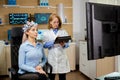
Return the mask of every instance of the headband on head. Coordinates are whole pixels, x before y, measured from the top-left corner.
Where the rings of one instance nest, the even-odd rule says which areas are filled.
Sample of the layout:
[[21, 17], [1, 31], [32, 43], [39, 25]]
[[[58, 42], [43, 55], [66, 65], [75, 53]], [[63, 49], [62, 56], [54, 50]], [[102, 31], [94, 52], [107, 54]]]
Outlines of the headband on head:
[[22, 28], [24, 32], [25, 32], [32, 27], [36, 27], [38, 24], [32, 21], [31, 22], [27, 21], [26, 24], [24, 24], [23, 28]]

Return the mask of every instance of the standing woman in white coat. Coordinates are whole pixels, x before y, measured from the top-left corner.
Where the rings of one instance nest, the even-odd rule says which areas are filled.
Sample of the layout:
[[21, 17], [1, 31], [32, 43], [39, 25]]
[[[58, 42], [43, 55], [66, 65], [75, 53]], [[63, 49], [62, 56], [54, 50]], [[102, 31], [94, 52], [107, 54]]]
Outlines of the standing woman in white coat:
[[55, 80], [55, 75], [58, 74], [59, 76], [59, 80], [66, 80], [66, 73], [70, 72], [70, 68], [69, 63], [67, 56], [67, 55], [64, 50], [69, 47], [69, 43], [61, 42], [58, 44], [54, 44], [54, 42], [56, 38], [56, 37], [60, 36], [58, 37], [67, 36], [68, 36], [68, 33], [63, 29], [61, 29], [62, 23], [60, 18], [56, 13], [55, 15], [54, 13], [50, 15], [48, 23], [48, 28], [49, 30], [44, 33], [44, 48], [48, 48], [48, 63], [52, 65], [53, 69], [52, 74], [49, 74], [49, 76], [50, 80]]

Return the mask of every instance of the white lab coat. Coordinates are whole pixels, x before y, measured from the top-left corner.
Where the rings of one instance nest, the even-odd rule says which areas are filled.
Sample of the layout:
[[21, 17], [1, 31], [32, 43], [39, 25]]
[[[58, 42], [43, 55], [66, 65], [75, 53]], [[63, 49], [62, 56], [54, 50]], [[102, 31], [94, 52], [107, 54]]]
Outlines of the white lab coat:
[[[54, 74], [59, 73], [65, 73], [70, 72], [70, 68], [69, 63], [67, 56], [67, 54], [65, 52], [65, 48], [64, 48], [59, 44], [54, 44], [54, 45], [50, 50], [49, 48], [48, 55], [48, 63], [50, 63], [52, 65], [53, 69], [52, 73], [56, 73]], [[57, 36], [68, 36], [68, 33], [64, 30], [62, 29], [58, 30], [57, 34], [54, 34], [53, 30], [51, 29], [45, 32], [44, 33], [44, 43], [50, 41], [55, 40]]]

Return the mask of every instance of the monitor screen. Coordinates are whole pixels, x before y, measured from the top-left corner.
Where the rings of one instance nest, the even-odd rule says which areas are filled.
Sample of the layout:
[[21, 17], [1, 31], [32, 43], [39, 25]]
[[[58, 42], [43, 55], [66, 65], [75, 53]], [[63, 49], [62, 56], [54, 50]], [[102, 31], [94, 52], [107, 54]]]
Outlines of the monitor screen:
[[114, 6], [112, 5], [98, 4], [94, 4], [93, 9], [94, 7], [94, 17], [96, 20], [105, 21], [115, 21], [116, 19], [116, 12]]
[[120, 6], [118, 6], [117, 9], [117, 22], [120, 23]]
[[28, 19], [28, 13], [9, 13], [9, 23], [12, 24], [25, 24]]
[[120, 55], [120, 27], [119, 27], [120, 25], [118, 20], [120, 20], [118, 16], [119, 14], [117, 13], [120, 13], [119, 8], [118, 6], [112, 5], [103, 4], [97, 3], [93, 3], [87, 2], [86, 5], [86, 17], [87, 33], [87, 44], [88, 60], [98, 59], [106, 57], [117, 56], [115, 55]]
[[51, 13], [36, 13], [34, 14], [35, 20], [35, 22], [39, 24], [47, 24], [48, 22], [49, 17]]

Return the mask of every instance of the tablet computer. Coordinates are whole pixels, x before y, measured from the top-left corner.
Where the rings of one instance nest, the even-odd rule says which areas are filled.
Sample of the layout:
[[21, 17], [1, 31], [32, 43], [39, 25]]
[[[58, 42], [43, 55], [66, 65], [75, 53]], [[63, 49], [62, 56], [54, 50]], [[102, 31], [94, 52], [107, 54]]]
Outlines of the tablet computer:
[[55, 40], [54, 44], [62, 42], [69, 42], [67, 41], [71, 40], [71, 36], [63, 36], [61, 37], [57, 37]]

